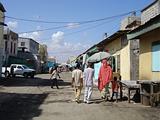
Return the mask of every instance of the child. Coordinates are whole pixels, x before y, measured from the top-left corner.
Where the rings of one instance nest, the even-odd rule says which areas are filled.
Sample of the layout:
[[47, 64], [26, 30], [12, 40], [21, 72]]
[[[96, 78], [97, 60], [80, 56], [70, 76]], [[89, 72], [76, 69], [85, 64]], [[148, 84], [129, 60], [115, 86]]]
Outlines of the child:
[[[58, 82], [57, 77], [61, 78], [57, 69], [59, 68], [56, 66], [51, 75], [50, 79], [52, 79], [51, 82], [51, 87], [53, 90], [53, 85], [55, 84], [57, 88], [58, 89], [59, 89], [58, 84]], [[53, 76], [53, 80], [52, 78]]]
[[117, 98], [118, 100], [118, 90], [120, 85], [119, 84], [117, 80], [117, 77], [113, 77], [115, 78], [111, 81], [112, 85], [112, 95], [111, 99], [112, 101], [115, 93], [116, 97], [116, 102], [118, 102]]

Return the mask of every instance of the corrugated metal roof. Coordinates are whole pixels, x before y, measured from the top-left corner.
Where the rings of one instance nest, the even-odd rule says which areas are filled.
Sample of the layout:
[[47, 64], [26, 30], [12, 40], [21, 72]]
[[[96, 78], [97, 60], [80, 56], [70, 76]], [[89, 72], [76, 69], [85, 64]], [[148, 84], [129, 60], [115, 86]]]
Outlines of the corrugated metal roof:
[[129, 38], [127, 39], [131, 39], [129, 40], [134, 39], [135, 39], [142, 35], [155, 29], [160, 28], [160, 15], [157, 15], [157, 16], [153, 18], [144, 24], [137, 28], [128, 33], [127, 37]]

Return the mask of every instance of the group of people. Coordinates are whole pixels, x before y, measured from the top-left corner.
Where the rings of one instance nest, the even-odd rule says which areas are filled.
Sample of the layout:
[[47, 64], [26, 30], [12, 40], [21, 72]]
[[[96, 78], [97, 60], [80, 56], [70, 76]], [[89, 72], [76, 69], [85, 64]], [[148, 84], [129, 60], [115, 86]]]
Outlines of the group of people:
[[[93, 64], [88, 62], [87, 67], [84, 71], [83, 73], [81, 69], [80, 68], [80, 64], [77, 64], [75, 70], [72, 71], [72, 82], [71, 84], [74, 89], [75, 93], [75, 100], [78, 104], [80, 101], [80, 97], [83, 86], [84, 86], [84, 100], [83, 98], [84, 103], [88, 103], [89, 104], [91, 100], [91, 96], [93, 91], [93, 87], [94, 71]], [[101, 98], [103, 99], [107, 99], [108, 101], [110, 85], [111, 82], [112, 89], [112, 93], [111, 100], [113, 99], [115, 93], [116, 97], [116, 101], [118, 97], [118, 91], [119, 85], [116, 77], [113, 78], [112, 73], [112, 69], [108, 63], [106, 59], [104, 59], [103, 61], [102, 59], [102, 64], [99, 71], [98, 80], [98, 88], [101, 94]], [[57, 79], [58, 77], [61, 78], [59, 74], [58, 67], [57, 65], [54, 69], [53, 67], [51, 71], [50, 70], [51, 76], [51, 88], [53, 88], [53, 86], [56, 86], [58, 90], [59, 89], [58, 85], [58, 81]]]
[[[85, 69], [83, 73], [81, 69], [80, 71], [80, 66], [78, 63], [75, 70], [73, 70], [72, 75], [72, 87], [74, 87], [75, 95], [75, 100], [78, 104], [80, 101], [80, 99], [81, 91], [84, 85], [84, 103], [88, 103], [89, 104], [91, 100], [91, 96], [93, 91], [93, 86], [94, 72], [93, 65], [92, 63], [88, 63], [88, 65], [86, 69]], [[117, 101], [118, 95], [118, 91], [119, 85], [116, 77], [113, 78], [112, 73], [112, 69], [108, 63], [106, 59], [104, 59], [103, 61], [102, 59], [102, 64], [99, 71], [98, 80], [98, 88], [101, 94], [101, 98], [104, 99], [108, 99], [109, 96], [107, 96], [109, 92], [110, 82], [112, 86], [112, 94], [111, 99], [113, 99], [115, 93], [116, 97], [116, 101]]]
[[[78, 104], [80, 101], [80, 97], [83, 86], [84, 86], [84, 100], [83, 98], [84, 103], [88, 103], [89, 104], [91, 100], [91, 96], [93, 91], [93, 86], [94, 72], [93, 63], [89, 63], [88, 62], [87, 67], [84, 71], [83, 73], [81, 69], [80, 68], [80, 64], [77, 64], [75, 70], [72, 71], [72, 82], [71, 84], [74, 89], [75, 93], [75, 97], [74, 102], [75, 100]], [[107, 100], [108, 100], [109, 94], [109, 90], [111, 85], [112, 91], [111, 101], [113, 98], [115, 94], [116, 96], [116, 100], [117, 102], [118, 94], [119, 85], [116, 77], [113, 77], [112, 70], [112, 69], [108, 63], [109, 62], [105, 59], [101, 61], [102, 63], [99, 71], [98, 80], [98, 88], [100, 92], [101, 96], [102, 99]], [[58, 90], [59, 89], [58, 84], [57, 77], [61, 78], [59, 74], [58, 67], [57, 65], [55, 68], [54, 68], [50, 71], [51, 75], [51, 88], [53, 88], [53, 86], [56, 86]]]

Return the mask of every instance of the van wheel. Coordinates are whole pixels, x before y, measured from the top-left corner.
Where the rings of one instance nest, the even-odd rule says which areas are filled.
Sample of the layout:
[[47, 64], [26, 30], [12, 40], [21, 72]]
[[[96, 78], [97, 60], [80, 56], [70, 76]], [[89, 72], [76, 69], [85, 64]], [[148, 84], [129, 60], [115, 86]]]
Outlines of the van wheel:
[[34, 73], [31, 73], [31, 78], [34, 78]]

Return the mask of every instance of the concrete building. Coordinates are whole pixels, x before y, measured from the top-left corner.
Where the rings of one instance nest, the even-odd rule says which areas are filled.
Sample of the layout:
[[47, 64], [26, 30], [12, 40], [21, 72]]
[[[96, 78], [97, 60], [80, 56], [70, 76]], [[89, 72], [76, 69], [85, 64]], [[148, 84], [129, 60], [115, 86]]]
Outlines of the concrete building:
[[129, 16], [123, 19], [121, 22], [120, 30], [133, 30], [134, 29], [141, 24], [141, 18], [135, 15], [137, 14], [134, 12], [130, 15], [132, 16]]
[[[130, 39], [131, 42], [133, 39], [139, 39], [140, 47], [139, 64], [139, 79], [142, 80], [160, 80], [160, 33], [160, 15], [157, 15], [157, 16], [151, 19], [147, 22], [136, 29], [132, 31], [128, 34], [128, 38]], [[149, 7], [148, 9], [150, 9]]]
[[26, 38], [20, 37], [18, 39], [18, 48], [21, 49], [25, 49], [25, 51], [30, 52], [33, 54], [38, 54], [39, 50], [39, 43], [34, 40], [30, 38]]
[[38, 74], [41, 70], [41, 61], [39, 53], [39, 43], [34, 40], [30, 38], [26, 38], [20, 37], [18, 39], [18, 49], [19, 49], [17, 57], [19, 58], [26, 59], [28, 64], [29, 67], [30, 65], [30, 67], [35, 69]]
[[99, 43], [98, 42], [97, 47], [102, 48], [100, 49], [106, 50], [113, 56], [111, 64], [112, 66], [113, 72], [120, 73], [122, 79], [125, 80], [137, 80], [138, 78], [138, 59], [138, 51], [137, 53], [134, 51], [139, 49], [139, 45], [138, 40], [130, 41], [128, 41], [127, 36], [127, 32], [128, 34], [129, 30], [119, 30], [112, 35], [105, 39]]
[[4, 31], [4, 42], [3, 57], [3, 65], [7, 64], [8, 59], [11, 55], [12, 56], [16, 57], [17, 56], [18, 46], [18, 34], [12, 31], [8, 28], [7, 27]]
[[3, 34], [4, 26], [3, 28], [4, 24], [4, 15], [5, 9], [1, 3], [0, 4], [0, 78], [1, 76], [2, 60], [4, 58], [2, 56], [4, 45]]

